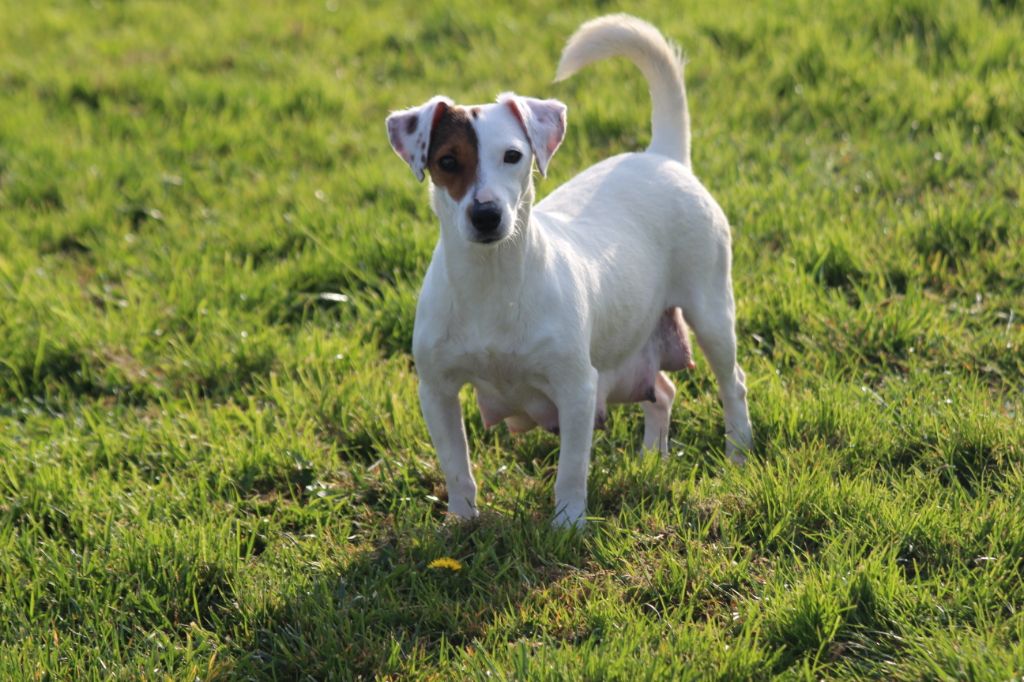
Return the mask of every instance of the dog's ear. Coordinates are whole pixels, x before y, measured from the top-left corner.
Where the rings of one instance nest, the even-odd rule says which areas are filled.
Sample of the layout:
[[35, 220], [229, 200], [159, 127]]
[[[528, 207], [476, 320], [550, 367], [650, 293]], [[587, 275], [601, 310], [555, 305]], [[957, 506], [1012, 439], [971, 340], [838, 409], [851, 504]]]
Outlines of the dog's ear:
[[394, 150], [410, 167], [418, 180], [422, 181], [427, 163], [431, 134], [436, 124], [444, 113], [454, 102], [444, 96], [435, 96], [423, 105], [392, 113], [385, 121], [391, 146]]
[[536, 160], [539, 171], [545, 176], [550, 159], [563, 141], [566, 129], [566, 105], [557, 100], [551, 99], [544, 100], [518, 96], [513, 93], [504, 93], [498, 97], [498, 102], [507, 106], [518, 120], [526, 133]]

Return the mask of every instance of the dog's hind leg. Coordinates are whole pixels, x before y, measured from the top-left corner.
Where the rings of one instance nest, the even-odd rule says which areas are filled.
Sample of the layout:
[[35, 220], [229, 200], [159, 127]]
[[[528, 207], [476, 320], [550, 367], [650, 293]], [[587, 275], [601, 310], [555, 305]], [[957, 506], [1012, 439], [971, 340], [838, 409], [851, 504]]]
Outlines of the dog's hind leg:
[[745, 374], [736, 362], [735, 309], [730, 275], [726, 268], [724, 277], [708, 283], [713, 285], [702, 288], [684, 309], [684, 317], [696, 333], [698, 342], [709, 362], [719, 384], [719, 395], [723, 406], [726, 438], [726, 453], [731, 461], [737, 464], [745, 463], [744, 453], [752, 447], [753, 439], [746, 398]]
[[651, 402], [645, 400], [642, 404], [645, 416], [643, 446], [645, 450], [659, 450], [663, 457], [668, 457], [668, 437], [672, 405], [676, 391], [674, 385], [664, 372], [658, 372], [655, 379], [653, 392], [655, 400]]

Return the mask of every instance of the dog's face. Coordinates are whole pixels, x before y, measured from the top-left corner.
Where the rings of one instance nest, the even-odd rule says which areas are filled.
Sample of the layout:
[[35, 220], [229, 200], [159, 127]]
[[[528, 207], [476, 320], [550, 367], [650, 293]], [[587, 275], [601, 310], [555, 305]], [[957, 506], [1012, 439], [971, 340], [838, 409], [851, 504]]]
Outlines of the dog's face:
[[495, 104], [461, 107], [442, 97], [436, 97], [421, 106], [394, 113], [386, 121], [391, 146], [410, 166], [419, 180], [428, 170], [434, 187], [434, 207], [442, 221], [452, 223], [463, 239], [480, 244], [496, 244], [511, 236], [519, 223], [517, 216], [525, 200], [532, 196], [531, 162], [535, 157], [539, 169], [544, 176], [551, 157], [564, 138], [566, 106], [556, 100], [540, 100], [504, 93]]

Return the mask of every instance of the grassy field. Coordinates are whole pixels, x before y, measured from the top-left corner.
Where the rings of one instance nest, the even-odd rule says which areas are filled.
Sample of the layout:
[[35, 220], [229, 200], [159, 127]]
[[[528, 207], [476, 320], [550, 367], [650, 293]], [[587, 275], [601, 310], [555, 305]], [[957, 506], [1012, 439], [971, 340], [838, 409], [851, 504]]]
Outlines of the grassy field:
[[[498, 6], [476, 2], [23, 2], [0, 0], [0, 679], [535, 679], [844, 678], [1006, 680], [1024, 675], [1024, 89], [1024, 10], [1016, 0], [708, 2], [577, 3], [558, 12], [535, 0]], [[646, 145], [649, 134], [647, 85], [628, 63], [604, 63], [563, 84], [550, 84], [562, 43], [583, 19], [621, 8], [645, 17], [684, 46], [694, 129], [694, 167], [733, 221], [741, 364], [747, 369], [758, 451], [744, 469], [725, 465], [720, 409], [706, 362], [680, 376], [669, 461], [640, 456], [641, 410], [621, 407], [595, 441], [589, 503], [594, 521], [578, 536], [549, 529], [558, 439], [484, 430], [472, 399], [465, 410], [484, 515], [471, 526], [444, 522], [444, 483], [419, 412], [409, 347], [417, 289], [438, 233], [425, 192], [387, 145], [383, 116], [442, 92], [462, 102], [488, 102], [501, 90], [561, 99], [569, 105], [569, 131], [540, 196], [596, 159]], [[456, 558], [462, 570], [428, 567], [440, 557]]]

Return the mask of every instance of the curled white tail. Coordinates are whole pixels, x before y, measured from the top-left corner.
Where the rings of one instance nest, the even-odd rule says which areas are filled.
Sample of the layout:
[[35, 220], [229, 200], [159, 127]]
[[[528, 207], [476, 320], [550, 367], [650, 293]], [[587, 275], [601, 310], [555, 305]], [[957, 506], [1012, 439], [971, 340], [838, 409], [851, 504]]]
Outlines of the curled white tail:
[[690, 126], [683, 72], [684, 63], [677, 48], [669, 43], [655, 27], [648, 23], [626, 14], [616, 14], [601, 17], [583, 24], [569, 40], [563, 52], [556, 74], [556, 81], [564, 80], [592, 62], [615, 56], [626, 56], [641, 70], [648, 82], [652, 101], [652, 139], [648, 150], [677, 160], [690, 167]]

